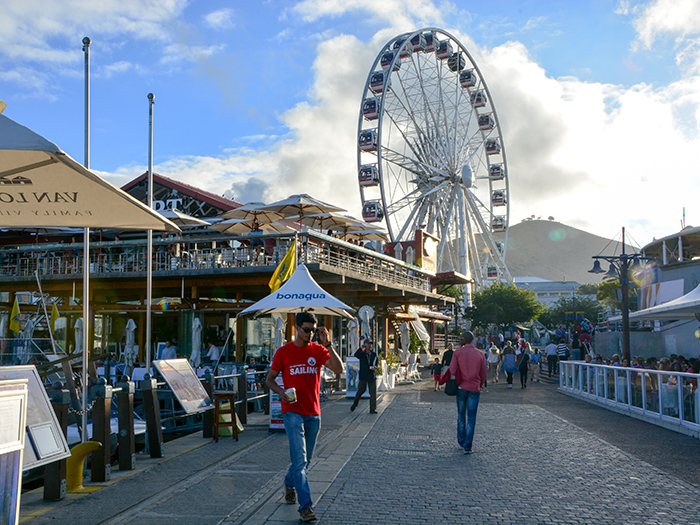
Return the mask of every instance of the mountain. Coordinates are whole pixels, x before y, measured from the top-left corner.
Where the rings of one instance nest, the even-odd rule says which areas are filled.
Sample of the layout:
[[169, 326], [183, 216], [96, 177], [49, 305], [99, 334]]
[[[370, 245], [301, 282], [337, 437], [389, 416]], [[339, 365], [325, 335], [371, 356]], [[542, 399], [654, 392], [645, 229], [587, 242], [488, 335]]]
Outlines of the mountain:
[[[528, 220], [512, 226], [508, 230], [508, 242], [506, 256], [506, 264], [513, 277], [537, 277], [554, 281], [575, 281], [581, 284], [591, 283], [599, 284], [602, 280], [600, 275], [588, 273], [594, 264], [593, 255], [620, 255], [622, 243], [601, 237], [554, 221], [544, 220]], [[609, 266], [605, 261], [600, 262], [606, 272]], [[628, 245], [625, 252], [631, 253], [635, 250]]]

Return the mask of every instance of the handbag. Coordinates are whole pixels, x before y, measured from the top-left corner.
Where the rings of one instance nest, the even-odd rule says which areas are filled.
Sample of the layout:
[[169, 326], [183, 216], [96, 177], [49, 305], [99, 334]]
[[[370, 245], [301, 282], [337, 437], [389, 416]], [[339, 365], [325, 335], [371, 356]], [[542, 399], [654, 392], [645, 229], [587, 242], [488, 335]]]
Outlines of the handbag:
[[439, 384], [445, 384], [445, 393], [449, 396], [456, 396], [458, 392], [458, 386], [461, 381], [461, 375], [458, 367], [456, 374], [454, 376], [450, 374], [449, 369], [444, 373], [439, 382]]

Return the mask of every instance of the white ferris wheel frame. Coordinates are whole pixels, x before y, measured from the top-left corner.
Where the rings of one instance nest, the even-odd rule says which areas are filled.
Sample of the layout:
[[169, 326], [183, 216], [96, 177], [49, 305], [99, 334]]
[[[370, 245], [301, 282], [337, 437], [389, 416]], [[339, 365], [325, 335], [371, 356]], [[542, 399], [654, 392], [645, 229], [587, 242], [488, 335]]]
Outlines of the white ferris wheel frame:
[[[358, 138], [363, 131], [376, 130], [377, 146], [374, 152], [363, 151], [358, 145], [358, 173], [370, 155], [376, 156], [380, 198], [368, 198], [377, 191], [360, 183], [360, 192], [363, 205], [372, 199], [380, 202], [388, 232], [393, 242], [409, 240], [419, 225], [425, 224], [427, 232], [438, 233], [438, 225], [442, 227], [437, 259], [442, 260], [447, 250], [451, 265], [438, 271], [453, 270], [467, 275], [479, 289], [495, 280], [513, 281], [505, 263], [510, 212], [509, 176], [504, 143], [498, 118], [487, 84], [471, 55], [455, 37], [441, 29], [431, 27], [395, 36], [383, 47], [372, 65], [364, 87], [358, 122]], [[444, 39], [456, 47], [454, 51], [460, 64], [462, 55], [465, 59], [464, 69], [451, 70], [445, 61], [429, 55], [436, 52], [417, 51], [408, 58], [415, 73], [414, 85], [420, 88], [419, 93], [408, 93], [396, 64], [413, 38], [431, 33], [435, 47]], [[455, 96], [453, 115], [434, 115], [426, 93], [439, 91], [439, 104], [446, 113], [443, 89], [446, 85]], [[428, 171], [434, 175], [423, 181], [423, 192], [417, 185], [409, 189], [410, 180], [392, 181], [392, 167], [426, 177]], [[474, 164], [479, 172], [474, 175], [474, 182], [489, 187], [478, 195], [464, 184], [460, 167]], [[414, 155], [394, 151], [381, 141], [389, 142], [392, 130], [402, 136], [404, 145]], [[364, 102], [371, 97], [377, 98], [377, 122], [366, 120], [363, 111]], [[460, 71], [472, 70], [478, 79], [473, 89], [461, 88]], [[372, 76], [382, 70], [386, 73], [381, 93], [371, 90], [370, 83]], [[401, 228], [391, 220], [401, 209], [420, 202], [409, 213]], [[489, 114], [493, 120], [493, 128], [487, 132], [479, 131], [478, 116]], [[487, 140], [496, 139], [500, 149], [498, 155], [487, 155], [484, 150]], [[485, 94], [486, 106], [480, 111], [469, 101], [480, 92]], [[497, 242], [492, 231], [493, 217], [503, 218], [504, 223]], [[503, 179], [493, 181], [489, 175], [491, 165], [502, 165]], [[430, 65], [446, 74], [424, 78], [422, 66]], [[388, 51], [395, 51], [389, 68], [380, 67], [382, 56]], [[494, 191], [503, 191], [506, 203], [495, 207], [492, 197]], [[422, 100], [425, 117], [418, 123], [414, 107]], [[433, 151], [432, 164], [420, 160], [419, 151], [426, 158], [426, 149]], [[404, 100], [397, 95], [392, 83], [400, 84]], [[403, 195], [396, 195], [400, 181], [406, 183]], [[412, 145], [404, 132], [415, 130]], [[428, 120], [432, 120], [433, 128], [420, 128]], [[448, 203], [447, 211], [441, 208], [437, 201]], [[406, 128], [402, 131], [398, 119], [402, 117]], [[453, 76], [456, 89], [452, 89], [449, 73]], [[497, 276], [489, 276], [490, 269], [495, 267]], [[445, 166], [445, 160], [452, 160], [452, 166]], [[467, 121], [459, 120], [468, 115]], [[488, 196], [488, 204], [482, 201]], [[387, 98], [390, 91], [395, 94]]]

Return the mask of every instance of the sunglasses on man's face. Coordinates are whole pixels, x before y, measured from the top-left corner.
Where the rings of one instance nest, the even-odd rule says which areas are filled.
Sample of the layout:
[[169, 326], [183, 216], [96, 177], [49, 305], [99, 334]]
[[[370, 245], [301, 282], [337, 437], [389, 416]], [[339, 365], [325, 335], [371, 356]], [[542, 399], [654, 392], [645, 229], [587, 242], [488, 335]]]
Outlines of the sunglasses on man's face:
[[300, 329], [304, 332], [308, 334], [310, 334], [314, 332], [315, 330], [315, 328], [306, 328], [302, 326], [299, 326]]

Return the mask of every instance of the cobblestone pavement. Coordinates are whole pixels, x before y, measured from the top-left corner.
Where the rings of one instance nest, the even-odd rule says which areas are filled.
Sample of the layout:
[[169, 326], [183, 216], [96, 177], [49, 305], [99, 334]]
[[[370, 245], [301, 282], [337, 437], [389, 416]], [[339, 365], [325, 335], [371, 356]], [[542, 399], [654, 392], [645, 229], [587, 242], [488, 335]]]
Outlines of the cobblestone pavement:
[[323, 523], [423, 523], [544, 524], [623, 524], [700, 523], [700, 488], [674, 477], [540, 407], [531, 404], [490, 401], [487, 397], [496, 392], [502, 398], [506, 389], [500, 384], [491, 386], [479, 407], [473, 456], [465, 456], [456, 441], [456, 404], [443, 393], [427, 391], [424, 384], [395, 397], [356, 452], [317, 504], [316, 509]]
[[[501, 524], [700, 524], [700, 450], [698, 440], [608, 411], [558, 393], [554, 384], [536, 383], [524, 388], [507, 389], [504, 382], [489, 385], [489, 392], [481, 395], [473, 454], [466, 457], [456, 443], [456, 405], [454, 399], [433, 390], [432, 380], [402, 386], [380, 396], [379, 415], [369, 415], [366, 401], [354, 412], [349, 412], [351, 401], [337, 394], [323, 404], [322, 429], [309, 476], [320, 524], [496, 523]], [[262, 524], [299, 523], [295, 505], [284, 505], [281, 480], [290, 462], [285, 434], [268, 434], [265, 424], [249, 425], [238, 443], [229, 438], [215, 443], [195, 435], [167, 444], [165, 458], [147, 464], [144, 468], [102, 485], [85, 483], [101, 490], [88, 495], [74, 496], [56, 504], [42, 502], [37, 494], [22, 495], [23, 522], [31, 524], [54, 523], [90, 524], [97, 523]]]

